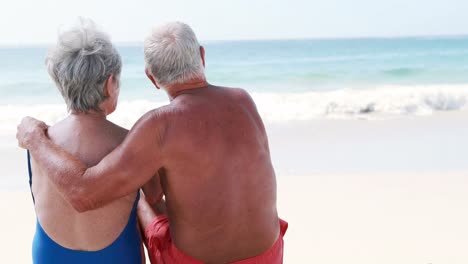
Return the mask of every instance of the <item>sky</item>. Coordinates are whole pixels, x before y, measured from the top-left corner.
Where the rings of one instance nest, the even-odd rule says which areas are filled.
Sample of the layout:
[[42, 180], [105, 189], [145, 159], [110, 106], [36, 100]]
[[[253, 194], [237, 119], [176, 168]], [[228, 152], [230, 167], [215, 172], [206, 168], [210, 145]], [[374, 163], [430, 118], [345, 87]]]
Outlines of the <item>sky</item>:
[[468, 1], [463, 0], [289, 0], [168, 0], [164, 1], [152, 0], [35, 0], [0, 0], [0, 45], [20, 45], [53, 43], [56, 38], [58, 26], [72, 23], [77, 16], [88, 17], [92, 19], [111, 35], [115, 42], [142, 42], [153, 26], [169, 21], [180, 20], [192, 26], [201, 40], [289, 39], [306, 38], [376, 37], [451, 35], [468, 35]]

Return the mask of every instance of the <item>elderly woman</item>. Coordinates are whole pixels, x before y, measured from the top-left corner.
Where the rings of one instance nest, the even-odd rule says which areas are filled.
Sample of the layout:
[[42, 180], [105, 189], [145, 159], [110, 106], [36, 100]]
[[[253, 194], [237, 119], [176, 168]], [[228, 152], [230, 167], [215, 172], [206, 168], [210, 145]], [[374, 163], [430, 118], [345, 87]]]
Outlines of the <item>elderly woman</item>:
[[[46, 60], [48, 71], [66, 102], [70, 115], [48, 129], [48, 135], [57, 145], [76, 156], [89, 166], [93, 166], [121, 143], [128, 131], [108, 121], [105, 117], [115, 111], [119, 93], [119, 79], [122, 65], [120, 56], [106, 34], [96, 29], [92, 21], [81, 19], [79, 25], [60, 34], [56, 45], [49, 53]], [[30, 180], [37, 218], [37, 224], [33, 244], [33, 263], [142, 263], [142, 245], [137, 225], [136, 206], [139, 199], [139, 192], [135, 192], [112, 202], [98, 209], [86, 212], [77, 212], [48, 179], [41, 168], [28, 156]]]

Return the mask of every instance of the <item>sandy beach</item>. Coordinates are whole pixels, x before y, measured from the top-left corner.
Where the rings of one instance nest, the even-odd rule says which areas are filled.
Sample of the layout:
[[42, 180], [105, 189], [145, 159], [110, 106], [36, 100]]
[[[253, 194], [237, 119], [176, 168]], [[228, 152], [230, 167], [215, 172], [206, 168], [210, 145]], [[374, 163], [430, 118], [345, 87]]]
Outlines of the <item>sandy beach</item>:
[[[285, 256], [284, 263], [322, 263], [326, 264], [357, 263], [369, 264], [374, 263], [448, 263], [455, 264], [468, 263], [468, 255], [466, 248], [468, 241], [468, 210], [466, 210], [468, 181], [466, 177], [467, 173], [439, 174], [319, 175], [278, 177], [278, 205], [280, 215], [289, 222], [289, 227], [285, 240]], [[0, 263], [31, 263], [31, 241], [35, 225], [35, 218], [29, 192], [1, 192], [0, 197], [0, 208], [3, 212], [0, 245], [3, 249], [0, 258]]]
[[[285, 238], [285, 263], [312, 263], [331, 264], [354, 263], [358, 264], [393, 263], [405, 264], [422, 263], [468, 263], [468, 224], [468, 163], [466, 159], [468, 155], [468, 115], [464, 112], [449, 112], [425, 117], [412, 117], [379, 121], [345, 120], [315, 120], [301, 123], [277, 124], [267, 124], [273, 160], [277, 171], [278, 191], [278, 208], [280, 216], [289, 222], [289, 229]], [[31, 242], [35, 225], [34, 209], [28, 189], [25, 153], [16, 147], [13, 135], [2, 136], [2, 158], [0, 164], [4, 170], [4, 177], [0, 191], [0, 209], [3, 213], [0, 228], [1, 263], [31, 263]]]

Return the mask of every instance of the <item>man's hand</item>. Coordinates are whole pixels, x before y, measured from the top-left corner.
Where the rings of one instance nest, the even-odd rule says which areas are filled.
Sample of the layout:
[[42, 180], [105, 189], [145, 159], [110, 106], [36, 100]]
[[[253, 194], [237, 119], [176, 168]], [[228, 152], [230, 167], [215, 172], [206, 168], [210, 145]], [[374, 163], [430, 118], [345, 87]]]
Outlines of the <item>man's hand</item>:
[[16, 138], [17, 138], [19, 147], [26, 149], [30, 149], [34, 143], [38, 142], [42, 138], [46, 137], [47, 130], [49, 126], [43, 122], [38, 120], [31, 117], [24, 117], [19, 125], [18, 124]]

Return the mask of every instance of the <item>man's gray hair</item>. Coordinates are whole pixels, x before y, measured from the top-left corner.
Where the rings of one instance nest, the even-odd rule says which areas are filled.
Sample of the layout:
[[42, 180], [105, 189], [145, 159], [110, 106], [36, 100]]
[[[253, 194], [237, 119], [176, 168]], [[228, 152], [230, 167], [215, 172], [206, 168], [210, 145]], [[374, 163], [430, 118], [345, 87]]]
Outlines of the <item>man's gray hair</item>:
[[149, 37], [145, 40], [144, 47], [144, 55], [147, 69], [159, 85], [164, 86], [183, 83], [196, 78], [205, 79], [205, 73], [200, 52], [200, 45], [194, 32], [188, 25], [180, 22], [171, 22], [154, 29]]
[[48, 71], [64, 98], [69, 111], [73, 110], [86, 113], [91, 110], [100, 111], [99, 105], [107, 98], [104, 91], [104, 84], [111, 74], [118, 83], [122, 66], [120, 55], [112, 44], [108, 35], [98, 29], [94, 22], [89, 19], [80, 18], [78, 24], [69, 29], [59, 32], [58, 40], [56, 46], [51, 49], [46, 58], [46, 63]]

